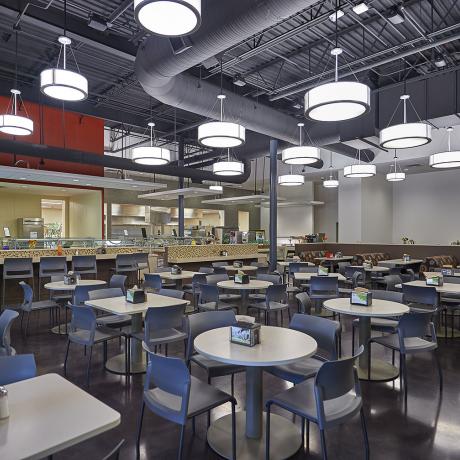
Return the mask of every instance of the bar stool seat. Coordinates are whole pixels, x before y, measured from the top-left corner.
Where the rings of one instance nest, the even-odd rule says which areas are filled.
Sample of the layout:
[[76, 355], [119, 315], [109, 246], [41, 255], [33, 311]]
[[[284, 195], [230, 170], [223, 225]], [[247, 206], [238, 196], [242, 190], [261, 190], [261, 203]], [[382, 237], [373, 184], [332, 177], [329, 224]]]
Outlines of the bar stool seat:
[[34, 289], [34, 275], [32, 258], [5, 258], [3, 268], [2, 293], [2, 307], [6, 306], [5, 305], [6, 283], [7, 280], [17, 279], [22, 280], [32, 280], [32, 289]]

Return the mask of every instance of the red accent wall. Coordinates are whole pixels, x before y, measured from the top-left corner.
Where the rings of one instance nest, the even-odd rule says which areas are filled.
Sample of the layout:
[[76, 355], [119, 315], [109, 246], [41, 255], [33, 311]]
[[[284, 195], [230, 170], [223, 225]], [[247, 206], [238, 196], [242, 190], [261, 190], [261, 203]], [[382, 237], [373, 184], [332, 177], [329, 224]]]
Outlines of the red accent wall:
[[[104, 156], [104, 120], [102, 119], [73, 112], [65, 111], [65, 113], [60, 109], [25, 101], [27, 112], [34, 122], [34, 133], [29, 136], [17, 136], [18, 141], [43, 144], [58, 147], [65, 147], [71, 150], [79, 150]], [[104, 167], [50, 160], [45, 159], [45, 165], [41, 169], [64, 172], [100, 176], [104, 175]], [[29, 163], [31, 169], [39, 169], [40, 159], [17, 155], [16, 160], [23, 160]], [[0, 165], [13, 166], [13, 154], [0, 153]], [[5, 112], [8, 106], [9, 98], [0, 97], [0, 112]], [[0, 137], [12, 139], [16, 137], [0, 133]], [[65, 156], [65, 150], [63, 149], [62, 155]]]

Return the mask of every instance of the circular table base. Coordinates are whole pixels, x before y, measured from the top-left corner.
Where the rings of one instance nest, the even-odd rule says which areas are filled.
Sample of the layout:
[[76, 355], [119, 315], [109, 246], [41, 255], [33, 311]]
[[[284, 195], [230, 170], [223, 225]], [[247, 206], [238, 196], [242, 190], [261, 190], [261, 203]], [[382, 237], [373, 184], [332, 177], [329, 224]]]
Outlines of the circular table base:
[[[300, 430], [297, 426], [287, 419], [276, 414], [271, 414], [270, 423], [271, 421], [270, 452], [270, 459], [277, 460], [281, 460], [289, 458], [297, 452], [301, 446], [301, 435]], [[259, 439], [253, 439], [247, 438], [245, 434], [246, 420], [246, 412], [236, 412], [236, 435], [237, 453], [236, 458], [239, 460], [265, 460], [265, 431], [266, 413], [263, 414], [263, 427], [262, 425], [263, 436]], [[207, 439], [210, 446], [217, 454], [227, 459], [232, 459], [232, 433], [231, 414], [214, 421], [208, 430]]]
[[54, 327], [51, 330], [52, 333], [57, 334], [63, 335], [67, 335], [67, 331], [68, 331], [70, 327], [70, 323], [69, 323], [66, 325], [65, 323]]
[[[126, 375], [125, 354], [120, 354], [107, 360], [105, 367], [107, 371], [117, 374]], [[130, 366], [130, 374], [140, 374], [146, 372], [146, 363], [144, 354], [142, 354], [142, 358], [140, 362], [135, 362], [131, 361]]]
[[372, 365], [370, 380], [368, 377], [368, 368], [365, 369], [358, 366], [358, 375], [360, 380], [373, 381], [378, 381], [382, 382], [389, 381], [396, 379], [399, 375], [399, 369], [391, 364], [385, 361], [373, 358], [371, 361], [371, 367]]

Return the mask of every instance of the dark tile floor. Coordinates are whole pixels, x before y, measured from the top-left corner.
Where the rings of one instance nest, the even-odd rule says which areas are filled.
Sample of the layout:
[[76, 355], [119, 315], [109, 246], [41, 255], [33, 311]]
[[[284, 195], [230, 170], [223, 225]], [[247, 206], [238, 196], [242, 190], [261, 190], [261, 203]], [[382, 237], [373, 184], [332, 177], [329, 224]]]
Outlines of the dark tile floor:
[[[444, 372], [444, 391], [440, 396], [436, 371], [430, 355], [414, 357], [408, 360], [409, 378], [409, 394], [407, 411], [405, 411], [399, 389], [399, 381], [392, 383], [362, 383], [370, 442], [372, 460], [460, 459], [460, 340], [440, 340], [440, 355]], [[54, 456], [54, 459], [99, 460], [122, 438], [126, 439], [121, 459], [135, 459], [135, 443], [137, 420], [140, 406], [143, 376], [135, 376], [131, 385], [127, 387], [123, 378], [104, 371], [102, 365], [102, 350], [98, 349], [93, 356], [92, 380], [89, 392], [122, 414], [122, 424], [115, 429]], [[54, 372], [62, 375], [66, 338], [50, 333], [43, 317], [43, 324], [38, 328], [35, 320], [31, 321], [29, 336], [25, 341], [21, 336], [16, 324], [11, 335], [13, 343], [19, 353], [35, 352], [39, 374]], [[142, 459], [168, 460], [176, 458], [179, 431], [177, 427], [151, 414], [145, 416], [141, 455]], [[357, 459], [364, 458], [359, 418], [351, 423], [326, 432], [329, 459]], [[196, 437], [192, 436], [191, 427], [187, 430], [184, 459], [213, 459], [218, 458], [206, 444], [206, 415], [197, 420]], [[77, 385], [84, 385], [85, 356], [76, 346], [69, 357], [68, 378]], [[295, 459], [308, 458], [321, 459], [318, 432], [313, 426], [310, 436], [310, 452], [297, 452]], [[287, 387], [286, 383], [267, 374], [264, 378], [264, 395], [265, 399]], [[241, 410], [244, 401], [244, 375], [237, 375], [236, 380], [236, 396]], [[344, 319], [343, 352], [350, 353], [350, 322]], [[214, 384], [230, 392], [229, 378], [215, 379]], [[213, 411], [213, 419], [231, 411], [229, 406]], [[118, 343], [114, 342], [109, 348], [109, 356], [117, 352]], [[199, 370], [193, 369], [194, 375], [204, 377]], [[374, 346], [376, 354], [386, 353]], [[182, 354], [182, 347], [175, 351]], [[387, 359], [391, 358], [389, 354], [384, 354]]]

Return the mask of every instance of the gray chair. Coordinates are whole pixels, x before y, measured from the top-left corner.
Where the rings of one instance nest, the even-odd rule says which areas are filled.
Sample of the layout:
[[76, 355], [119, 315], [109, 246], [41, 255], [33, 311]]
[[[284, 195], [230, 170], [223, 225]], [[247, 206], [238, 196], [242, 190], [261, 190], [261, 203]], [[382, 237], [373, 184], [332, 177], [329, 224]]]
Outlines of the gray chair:
[[141, 282], [141, 271], [144, 270], [149, 269], [149, 253], [147, 252], [140, 252], [134, 254], [134, 258], [137, 266], [138, 275], [138, 279], [137, 280], [140, 285]]
[[[316, 274], [318, 270], [318, 267], [314, 267], [308, 266], [304, 264], [302, 264], [298, 267], [297, 273], [314, 273]], [[302, 290], [308, 290], [309, 288], [310, 283], [309, 281], [305, 282], [302, 282], [296, 281], [296, 285], [300, 286], [301, 291]]]
[[13, 321], [19, 316], [18, 312], [10, 309], [5, 309], [0, 315], [0, 356], [9, 356], [17, 354], [15, 350], [11, 345], [11, 338], [10, 333]]
[[[127, 327], [131, 325], [132, 319], [130, 315], [123, 315], [105, 314], [102, 316], [97, 316], [96, 321], [98, 326], [105, 326], [111, 328], [119, 329], [121, 333], [122, 328]], [[124, 293], [120, 287], [115, 288], [105, 288], [94, 290], [88, 291], [88, 300], [94, 300], [110, 298], [123, 297]]]
[[358, 414], [360, 414], [365, 450], [365, 459], [369, 460], [369, 446], [360, 385], [357, 371], [354, 365], [355, 360], [364, 351], [361, 346], [357, 355], [352, 357], [326, 362], [321, 366], [314, 379], [309, 379], [273, 397], [266, 402], [266, 459], [270, 459], [270, 422], [272, 405], [276, 405], [300, 417], [302, 421], [302, 441], [304, 438], [305, 420], [307, 424], [307, 447], [309, 443], [309, 426], [310, 422], [317, 424], [320, 431], [321, 447], [323, 459], [327, 460], [327, 454], [325, 430], [346, 423]]
[[36, 376], [36, 364], [33, 354], [21, 354], [23, 355], [5, 356], [0, 356], [0, 385], [6, 385], [20, 381], [32, 378]]
[[[265, 281], [269, 282], [273, 284], [282, 284], [282, 275], [278, 274], [256, 273], [256, 280]], [[266, 291], [264, 290], [259, 292], [248, 294], [248, 301], [264, 301], [266, 297]]]
[[211, 267], [199, 267], [198, 273], [208, 274], [212, 274], [214, 271], [215, 270]]
[[383, 277], [385, 287], [387, 291], [396, 291], [400, 292], [400, 289], [396, 288], [397, 285], [401, 285], [402, 284], [402, 280], [400, 276], [401, 275], [397, 275], [393, 274], [394, 275], [388, 275]]
[[211, 264], [213, 268], [220, 267], [224, 267], [229, 265], [228, 262], [224, 261], [220, 261], [216, 262], [212, 262], [212, 264]]
[[3, 267], [2, 292], [2, 307], [6, 306], [5, 305], [6, 281], [14, 279], [28, 280], [31, 279], [32, 281], [32, 289], [34, 289], [34, 274], [33, 267], [32, 258], [11, 258], [5, 257]]
[[[173, 280], [169, 280], [161, 279], [163, 289], [164, 288], [176, 289], [176, 282]], [[156, 269], [156, 273], [164, 273], [168, 272], [169, 273], [171, 272], [171, 268], [169, 267], [159, 267]], [[144, 279], [145, 277], [147, 275], [144, 275]]]
[[218, 266], [213, 268], [213, 274], [218, 275], [224, 275], [228, 273], [225, 267], [221, 266]]
[[409, 306], [411, 312], [418, 313], [430, 312], [433, 314], [437, 313], [439, 305], [439, 298], [435, 287], [427, 286], [415, 286], [404, 284], [403, 283], [402, 288], [404, 303]]
[[161, 276], [158, 274], [153, 274], [149, 273], [144, 275], [144, 277], [143, 288], [151, 292], [155, 292], [162, 288], [163, 284]]
[[301, 292], [295, 295], [298, 307], [298, 313], [310, 315], [312, 306], [311, 300], [309, 296], [306, 292]]
[[270, 320], [270, 313], [276, 313], [276, 318], [278, 318], [278, 313], [281, 313], [281, 326], [283, 323], [283, 311], [287, 311], [290, 320], [290, 313], [286, 290], [287, 286], [284, 284], [276, 284], [268, 287], [266, 291], [266, 297], [264, 301], [249, 304], [247, 309], [256, 309], [260, 313], [264, 313], [264, 323], [269, 326]]
[[[216, 273], [206, 276], [206, 281], [208, 285], [217, 285], [218, 282], [224, 281], [228, 281], [229, 277], [226, 272], [221, 274]], [[241, 295], [237, 294], [223, 293], [219, 293], [219, 299], [226, 302], [237, 302], [241, 300]]]
[[[334, 276], [312, 276], [310, 280], [310, 285], [308, 294], [314, 305], [316, 309], [318, 306], [322, 308], [322, 303], [326, 300], [335, 298], [339, 297], [338, 277]], [[335, 317], [335, 313], [331, 312], [327, 312], [322, 311], [321, 314], [322, 316], [331, 317]]]
[[129, 281], [130, 285], [135, 284], [138, 280], [138, 265], [136, 259], [136, 254], [117, 254], [115, 261], [115, 274], [121, 274], [126, 275]]
[[183, 300], [186, 292], [178, 290], [174, 289], [160, 289], [158, 292], [159, 295], [175, 298]]
[[73, 272], [80, 275], [94, 275], [94, 278], [97, 278], [97, 260], [95, 255], [78, 255], [72, 256], [72, 260], [71, 264]]
[[370, 338], [368, 351], [369, 357], [369, 374], [371, 367], [371, 344], [376, 343], [392, 350], [392, 359], [394, 364], [394, 356], [396, 351], [399, 352], [400, 360], [400, 372], [401, 386], [404, 390], [404, 397], [406, 405], [408, 389], [407, 378], [406, 356], [426, 352], [432, 352], [436, 361], [439, 378], [440, 390], [442, 391], [443, 382], [442, 371], [439, 359], [436, 352], [438, 346], [435, 327], [431, 320], [432, 312], [418, 313], [404, 314], [400, 319], [397, 328], [397, 333], [388, 335], [381, 337]]
[[[59, 318], [59, 304], [52, 300], [33, 301], [33, 288], [23, 281], [19, 283], [23, 291], [23, 301], [19, 308], [21, 311], [21, 322], [20, 326], [26, 337], [27, 337], [28, 328], [29, 326], [30, 316], [32, 312], [38, 312], [38, 314], [42, 311], [48, 310], [50, 318], [50, 326], [52, 323], [52, 318], [55, 312]], [[23, 321], [26, 314], [27, 318], [26, 325], [24, 331], [23, 330]]]
[[123, 291], [123, 295], [126, 295], [126, 286], [127, 276], [125, 275], [116, 274], [112, 275], [109, 281], [109, 288], [119, 288]]
[[65, 256], [52, 256], [50, 257], [41, 257], [39, 264], [39, 278], [38, 299], [40, 300], [41, 296], [42, 280], [45, 279], [49, 279], [54, 276], [64, 276], [67, 272], [67, 260]]
[[341, 327], [340, 323], [324, 318], [301, 314], [296, 313], [293, 317], [288, 328], [302, 332], [314, 338], [318, 344], [318, 348], [322, 353], [309, 358], [305, 358], [289, 364], [265, 368], [266, 371], [278, 377], [288, 381], [296, 385], [306, 380], [315, 376], [322, 365], [327, 360], [337, 360], [339, 356], [339, 339], [341, 335]]
[[[107, 360], [107, 342], [111, 340], [118, 339], [124, 335], [122, 333], [113, 329], [101, 326], [97, 326], [95, 311], [91, 307], [84, 305], [80, 306], [72, 305], [72, 315], [67, 345], [64, 362], [64, 376], [67, 376], [67, 363], [71, 343], [82, 346], [89, 349], [86, 376], [86, 387], [90, 385], [90, 374], [92, 355], [92, 350], [94, 345], [103, 343], [103, 359], [104, 365]], [[128, 380], [130, 365], [130, 356], [128, 342], [125, 336], [125, 358], [126, 367], [125, 369], [126, 377]]]
[[194, 347], [194, 341], [197, 336], [207, 331], [223, 327], [229, 327], [237, 323], [234, 312], [230, 311], [219, 311], [215, 312], [202, 312], [187, 316], [188, 324], [188, 334], [186, 354], [186, 362], [190, 368], [192, 363], [203, 369], [207, 374], [207, 381], [209, 385], [212, 378], [231, 375], [231, 394], [234, 395], [234, 374], [245, 371], [244, 367], [224, 363], [207, 358], [195, 352]]
[[191, 376], [186, 364], [178, 358], [169, 358], [151, 353], [143, 393], [143, 398], [139, 420], [136, 446], [138, 459], [140, 454], [140, 443], [145, 407], [160, 417], [181, 426], [178, 455], [177, 459], [182, 460], [186, 424], [189, 419], [193, 419], [193, 429], [195, 425], [195, 417], [227, 403], [231, 403], [232, 409], [232, 459], [236, 460], [236, 430], [235, 411], [236, 401], [234, 397], [222, 391]]
[[[448, 318], [450, 315], [451, 321], [451, 337], [454, 338], [454, 327], [455, 313], [460, 310], [460, 295], [455, 293], [441, 293], [440, 301], [442, 310], [441, 313], [444, 318], [445, 338], [449, 337], [447, 333], [448, 325]], [[444, 283], [455, 284], [460, 284], [460, 277], [456, 276], [443, 276]]]
[[189, 285], [184, 285], [183, 290], [186, 293], [192, 295], [194, 308], [198, 307], [197, 306], [198, 299], [200, 292], [200, 286], [207, 283], [206, 277], [206, 273], [195, 273], [192, 278], [192, 283]]
[[[373, 317], [370, 320], [371, 327], [371, 331], [375, 331], [379, 332], [383, 334], [392, 334], [397, 332], [398, 319], [379, 318]], [[403, 300], [403, 296], [402, 292], [389, 291], [377, 290], [373, 290], [372, 295], [373, 299], [387, 300], [400, 303], [404, 303]], [[352, 354], [354, 354], [355, 340], [355, 330], [359, 325], [359, 318], [357, 318], [352, 321]]]
[[197, 307], [199, 311], [210, 311], [227, 310], [231, 310], [235, 309], [238, 313], [239, 309], [238, 306], [221, 301], [218, 287], [214, 285], [205, 284], [200, 286], [200, 290], [198, 302]]
[[[60, 291], [50, 290], [50, 299], [54, 301], [60, 305], [66, 304], [68, 302], [72, 300], [73, 295], [71, 290], [67, 291]], [[64, 275], [52, 275], [50, 278], [50, 282], [57, 282], [64, 281]]]

